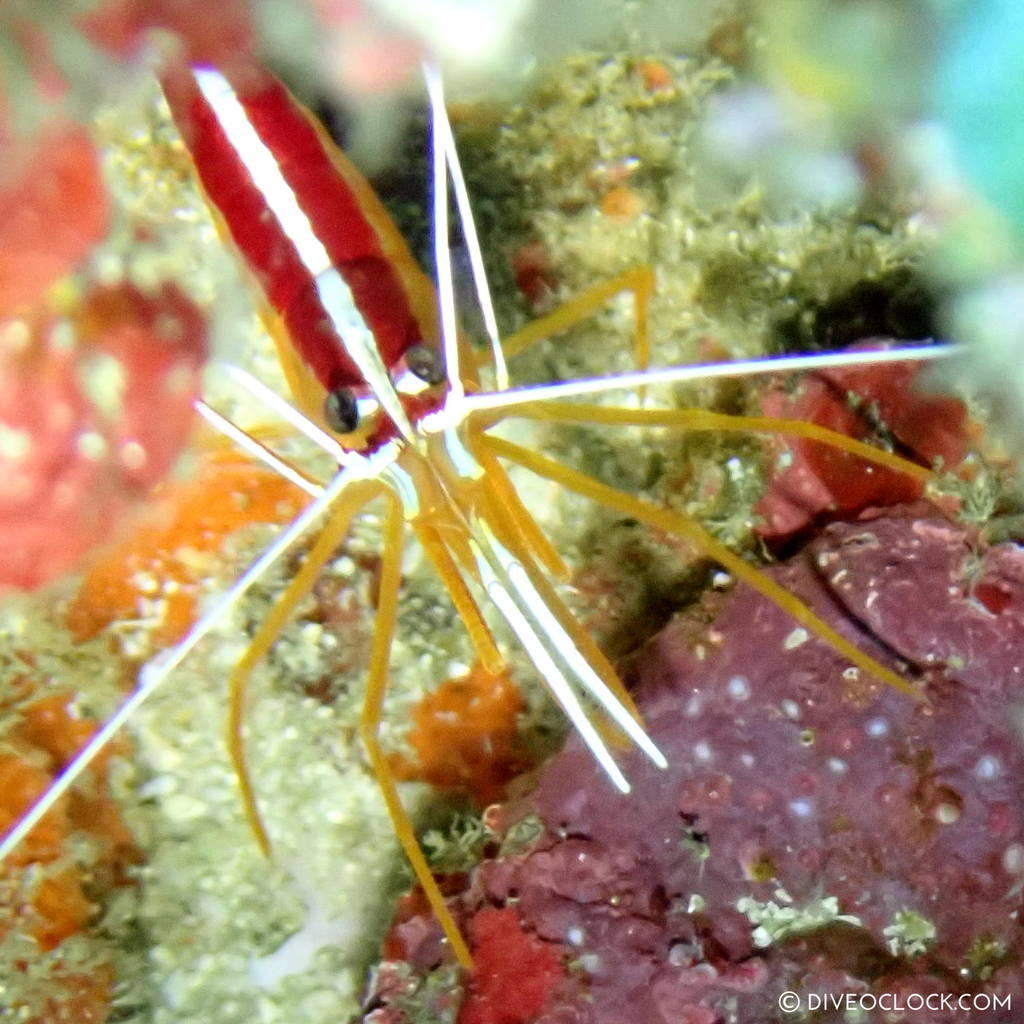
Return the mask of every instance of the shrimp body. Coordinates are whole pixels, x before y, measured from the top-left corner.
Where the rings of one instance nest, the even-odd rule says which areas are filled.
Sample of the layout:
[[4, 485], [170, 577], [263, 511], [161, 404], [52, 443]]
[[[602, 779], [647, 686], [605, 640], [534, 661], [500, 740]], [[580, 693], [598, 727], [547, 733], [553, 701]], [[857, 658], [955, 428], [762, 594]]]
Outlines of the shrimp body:
[[[390, 375], [401, 376], [404, 355], [414, 346], [436, 352], [439, 347], [437, 301], [432, 283], [421, 270], [387, 212], [365, 179], [333, 144], [320, 124], [292, 98], [282, 84], [261, 68], [250, 66], [230, 76], [212, 68], [177, 69], [164, 76], [164, 92], [211, 206], [266, 299], [265, 317], [295, 399], [310, 419], [325, 426], [324, 406], [327, 396], [345, 388], [363, 397], [375, 389], [388, 390]], [[374, 447], [394, 432], [385, 426], [371, 437], [365, 428], [346, 438], [346, 448]], [[426, 412], [434, 403], [408, 396], [413, 419]]]

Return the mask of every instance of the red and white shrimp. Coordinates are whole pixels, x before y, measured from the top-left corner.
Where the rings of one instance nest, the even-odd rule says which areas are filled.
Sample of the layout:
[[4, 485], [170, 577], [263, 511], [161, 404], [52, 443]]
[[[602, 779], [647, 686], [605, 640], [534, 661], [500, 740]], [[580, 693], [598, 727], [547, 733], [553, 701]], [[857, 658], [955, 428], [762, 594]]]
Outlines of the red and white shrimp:
[[[315, 122], [267, 72], [251, 66], [233, 74], [201, 66], [168, 74], [164, 89], [210, 203], [266, 299], [265, 317], [297, 406], [292, 406], [239, 368], [227, 369], [235, 380], [334, 458], [339, 469], [326, 481], [314, 481], [202, 403], [199, 409], [213, 425], [308, 492], [312, 499], [231, 588], [218, 598], [181, 641], [144, 667], [136, 691], [0, 845], [1, 858], [17, 845], [139, 706], [281, 555], [316, 525], [320, 530], [300, 569], [254, 637], [231, 679], [229, 744], [249, 820], [263, 848], [270, 849], [242, 752], [245, 681], [254, 663], [269, 649], [366, 502], [380, 498], [386, 505], [377, 614], [360, 733], [400, 841], [460, 963], [469, 966], [471, 957], [416, 840], [378, 736], [396, 620], [403, 543], [409, 530], [417, 537], [454, 603], [483, 666], [497, 673], [505, 662], [480, 606], [485, 602], [500, 614], [615, 788], [628, 793], [629, 781], [609, 749], [599, 724], [607, 719], [653, 763], [664, 766], [665, 758], [647, 735], [615, 670], [559, 597], [551, 580], [566, 576], [565, 565], [519, 499], [499, 460], [511, 461], [645, 523], [681, 537], [773, 600], [866, 672], [912, 695], [914, 686], [846, 641], [797, 601], [682, 515], [658, 508], [486, 432], [503, 417], [734, 430], [787, 431], [843, 447], [871, 461], [927, 476], [921, 467], [806, 423], [690, 415], [676, 410], [616, 409], [567, 401], [607, 391], [710, 377], [819, 368], [851, 360], [881, 362], [934, 357], [938, 351], [862, 353], [639, 371], [614, 378], [512, 389], [501, 353], [588, 315], [612, 294], [629, 289], [637, 296], [637, 359], [646, 362], [645, 305], [653, 280], [643, 268], [596, 287], [524, 334], [499, 340], [482, 275], [482, 265], [436, 72], [426, 72], [434, 113], [434, 204], [438, 291], [418, 267], [374, 192]], [[446, 248], [449, 163], [490, 337], [489, 359], [480, 361], [458, 328]], [[482, 390], [480, 370], [493, 361], [495, 389]]]

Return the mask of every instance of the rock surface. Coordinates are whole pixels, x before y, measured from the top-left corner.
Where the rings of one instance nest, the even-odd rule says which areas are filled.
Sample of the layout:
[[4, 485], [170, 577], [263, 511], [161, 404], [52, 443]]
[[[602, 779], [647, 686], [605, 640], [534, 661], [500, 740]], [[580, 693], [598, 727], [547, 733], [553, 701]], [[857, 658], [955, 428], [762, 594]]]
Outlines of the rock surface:
[[[518, 958], [479, 956], [458, 1020], [502, 1024], [536, 1020], [555, 1024], [660, 1024], [847, 1019], [835, 1004], [808, 1015], [812, 998], [857, 999], [867, 1021], [884, 1019], [874, 999], [895, 1001], [889, 1021], [1010, 1021], [1024, 998], [1020, 912], [1024, 887], [1024, 809], [1018, 790], [1024, 759], [1016, 718], [1024, 685], [1024, 549], [1009, 544], [978, 552], [963, 529], [918, 506], [829, 527], [799, 557], [768, 572], [863, 649], [917, 681], [927, 699], [916, 702], [868, 678], [748, 588], [709, 597], [699, 613], [679, 617], [636, 657], [630, 671], [649, 730], [671, 762], [664, 773], [629, 755], [623, 764], [635, 790], [628, 797], [615, 794], [576, 739], [549, 763], [525, 805], [503, 810], [508, 820], [532, 812], [543, 822], [542, 834], [523, 851], [483, 862], [462, 901], [468, 934], [475, 935], [475, 917], [514, 907], [518, 929], [560, 955], [563, 971], [549, 978], [543, 1011], [524, 1016], [507, 1002], [487, 1015], [479, 1008], [519, 970]], [[404, 945], [409, 964], [427, 971], [438, 946], [422, 937], [422, 919], [397, 926], [393, 939], [421, 937]], [[779, 1010], [783, 992], [796, 992], [795, 1014]], [[372, 1020], [407, 1020], [385, 1005]]]

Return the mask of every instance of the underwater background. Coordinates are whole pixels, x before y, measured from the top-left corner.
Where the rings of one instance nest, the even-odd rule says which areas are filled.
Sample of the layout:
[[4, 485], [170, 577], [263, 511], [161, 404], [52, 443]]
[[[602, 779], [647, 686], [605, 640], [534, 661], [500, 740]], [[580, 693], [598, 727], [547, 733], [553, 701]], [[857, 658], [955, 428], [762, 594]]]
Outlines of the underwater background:
[[[287, 555], [217, 625], [4, 864], [0, 878], [0, 1008], [25, 1022], [456, 1021], [462, 1024], [598, 1021], [960, 1021], [1010, 1022], [1022, 993], [1020, 909], [1024, 882], [1021, 695], [1024, 566], [1019, 485], [1024, 317], [1021, 102], [1024, 12], [1008, 0], [559, 3], [197, 3], [190, 0], [71, 0], [5, 5], [0, 22], [0, 828], [11, 827], [133, 689], [143, 665], [173, 645], [307, 501], [297, 488], [196, 423], [197, 396], [319, 479], [331, 473], [321, 453], [283, 431], [221, 371], [232, 362], [284, 393], [288, 387], [252, 287], [204, 200], [153, 73], [171, 53], [205, 64], [266, 63], [330, 128], [369, 176], [428, 272], [432, 273], [427, 122], [418, 61], [430, 54], [445, 70], [451, 115], [503, 334], [632, 267], [654, 269], [649, 315], [652, 367], [905, 344], [956, 343], [964, 353], [925, 369], [889, 367], [649, 388], [650, 407], [805, 420], [899, 455], [921, 468], [921, 480], [776, 432], [509, 419], [500, 436], [695, 523], [909, 682], [911, 698], [870, 678], [676, 533], [593, 503], [525, 470], [512, 472], [519, 495], [571, 571], [563, 596], [619, 668], [672, 769], [661, 775], [622, 755], [634, 793], [615, 795], [561, 721], [527, 659], [500, 634], [508, 676], [481, 674], [459, 618], [420, 550], [407, 550], [383, 737], [425, 850], [475, 955], [474, 972], [458, 971], [412, 882], [357, 735], [380, 580], [380, 506], [368, 507], [251, 680], [246, 750], [274, 855], [264, 858], [247, 825], [226, 743], [226, 680], [302, 560]], [[509, 364], [516, 384], [610, 375], [634, 368], [635, 302], [625, 292], [568, 332], [538, 341]], [[450, 244], [463, 326], [481, 336], [461, 234]], [[640, 408], [636, 394], [608, 394], [602, 404]]]

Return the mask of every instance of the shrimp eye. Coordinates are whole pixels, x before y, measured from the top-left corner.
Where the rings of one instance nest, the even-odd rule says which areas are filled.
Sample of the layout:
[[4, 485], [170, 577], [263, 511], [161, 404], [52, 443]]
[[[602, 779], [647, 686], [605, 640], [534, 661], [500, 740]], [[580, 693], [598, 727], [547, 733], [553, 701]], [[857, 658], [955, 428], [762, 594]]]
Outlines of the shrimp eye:
[[324, 403], [324, 413], [325, 419], [331, 429], [339, 433], [350, 433], [355, 430], [359, 423], [359, 416], [356, 398], [350, 388], [339, 387], [327, 394]]
[[445, 380], [445, 367], [440, 353], [424, 344], [418, 342], [405, 351], [405, 359], [409, 370], [418, 378], [429, 384], [434, 385], [441, 383]]

